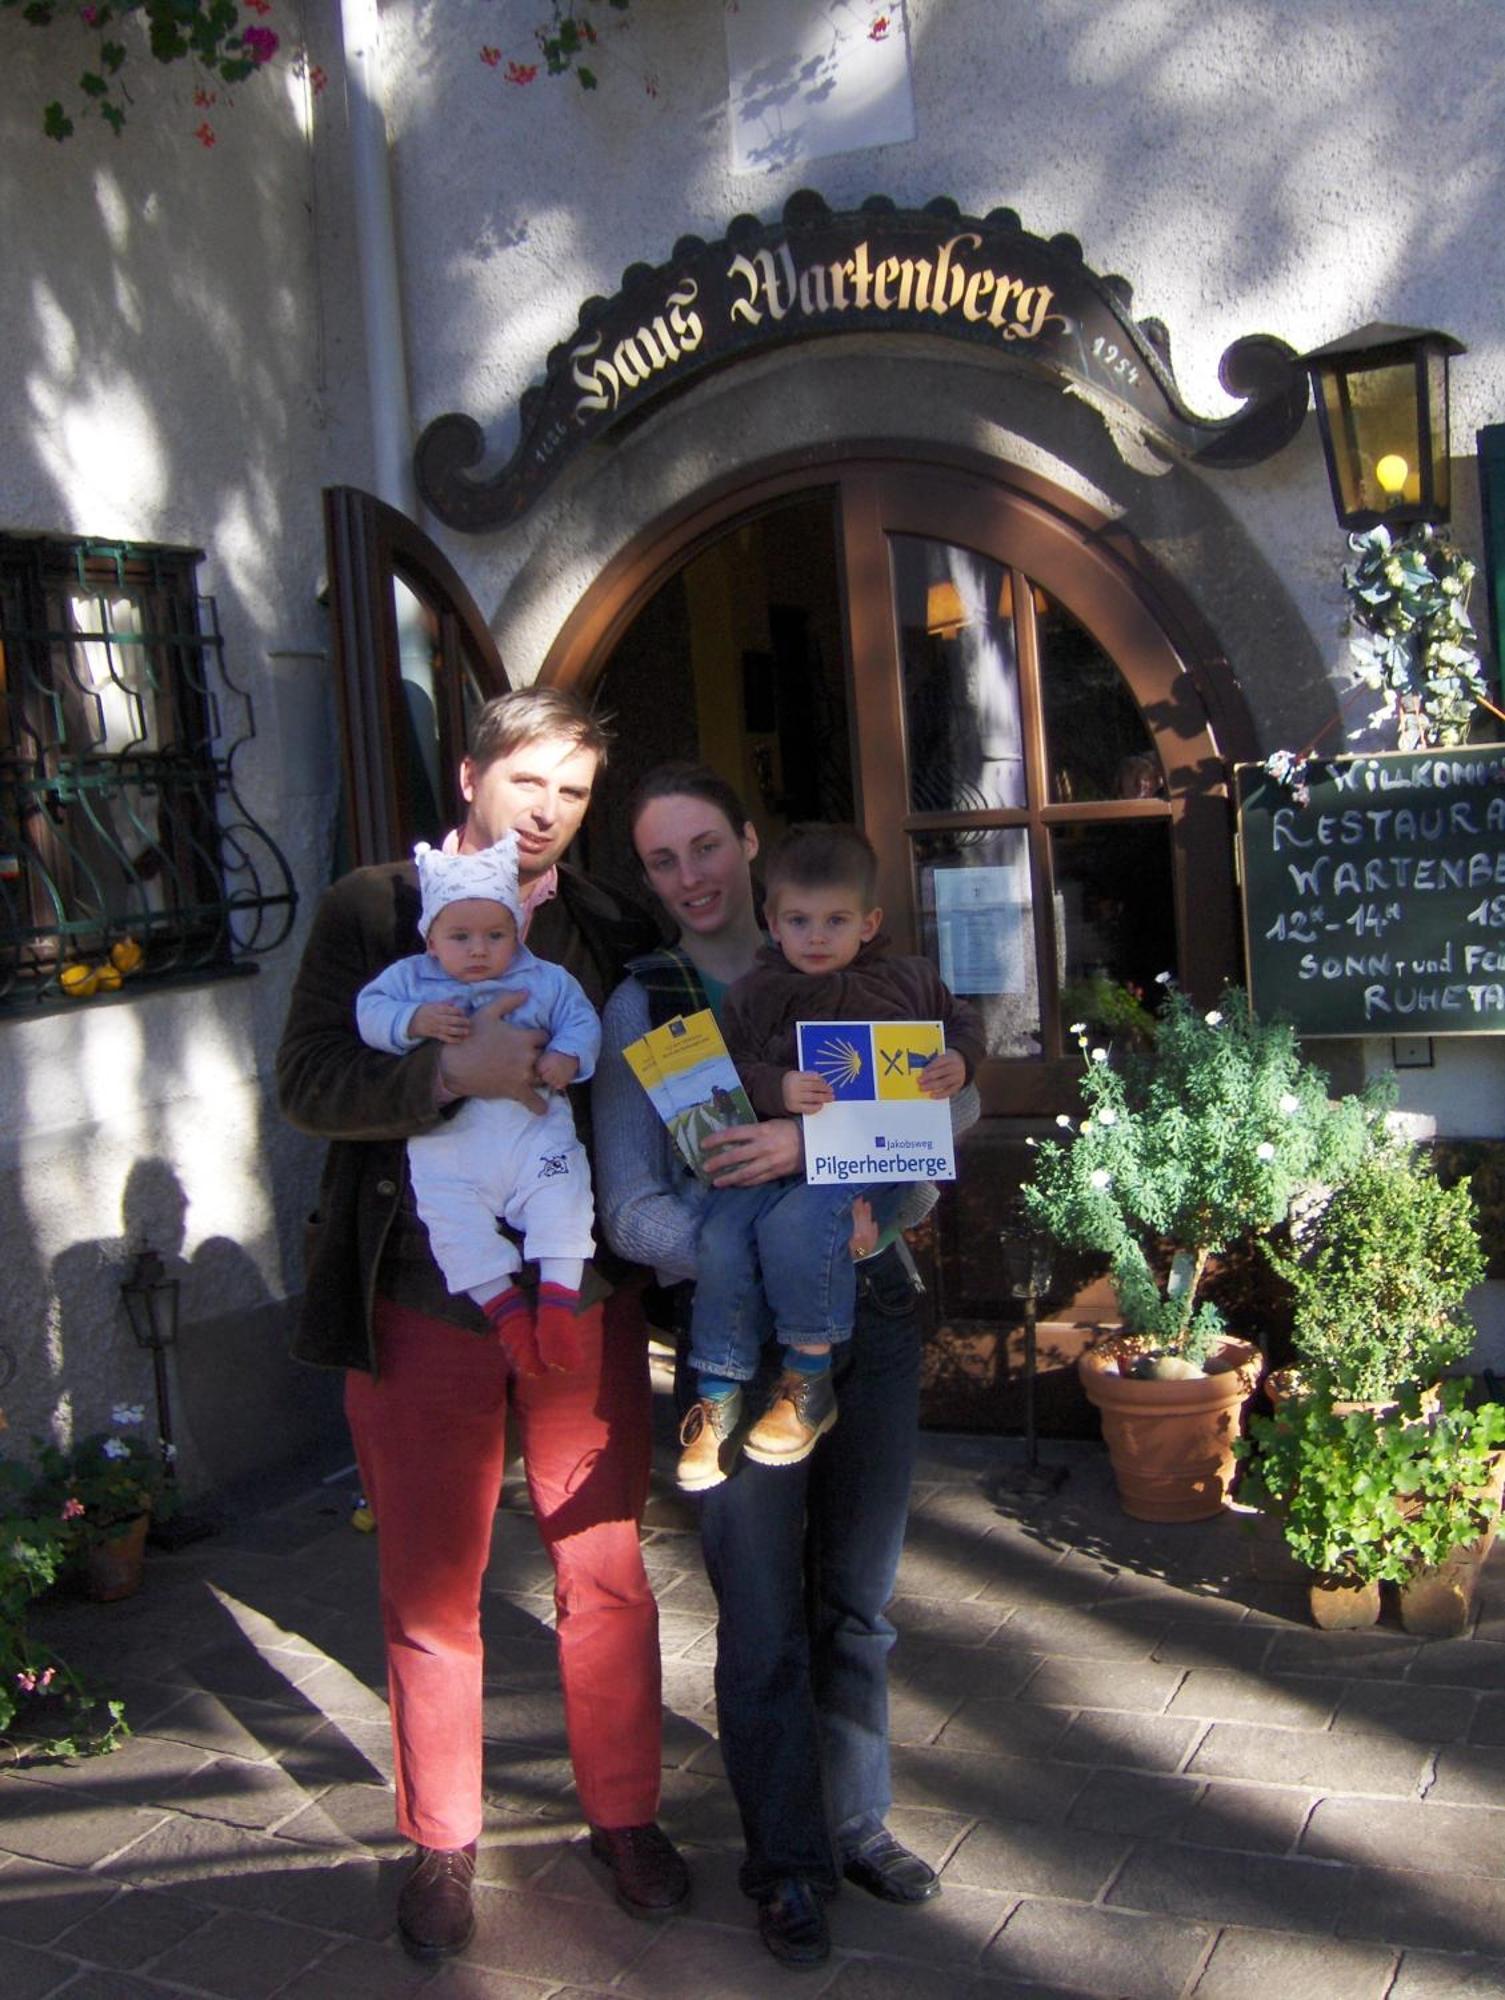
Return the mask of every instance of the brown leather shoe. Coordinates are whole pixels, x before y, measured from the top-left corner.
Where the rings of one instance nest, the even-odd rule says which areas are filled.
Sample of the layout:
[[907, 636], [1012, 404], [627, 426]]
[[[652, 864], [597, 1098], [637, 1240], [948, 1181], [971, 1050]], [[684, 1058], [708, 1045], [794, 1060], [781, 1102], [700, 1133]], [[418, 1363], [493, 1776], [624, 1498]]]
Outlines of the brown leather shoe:
[[674, 1845], [655, 1823], [612, 1829], [590, 1827], [590, 1852], [607, 1865], [612, 1873], [617, 1902], [630, 1915], [648, 1917], [665, 1915], [683, 1904], [689, 1895], [689, 1876], [685, 1863]]
[[837, 1421], [837, 1408], [829, 1370], [814, 1376], [787, 1369], [778, 1381], [765, 1411], [747, 1435], [743, 1447], [746, 1458], [766, 1466], [798, 1463], [807, 1457], [818, 1440]]
[[742, 1392], [738, 1390], [725, 1397], [699, 1399], [687, 1412], [679, 1432], [682, 1449], [676, 1469], [677, 1485], [685, 1492], [701, 1492], [726, 1481], [734, 1453], [733, 1438], [741, 1418]]
[[458, 1850], [416, 1849], [416, 1863], [401, 1891], [398, 1907], [398, 1928], [404, 1948], [416, 1959], [433, 1960], [460, 1954], [470, 1942], [474, 1929], [472, 1886], [476, 1860], [476, 1843]]

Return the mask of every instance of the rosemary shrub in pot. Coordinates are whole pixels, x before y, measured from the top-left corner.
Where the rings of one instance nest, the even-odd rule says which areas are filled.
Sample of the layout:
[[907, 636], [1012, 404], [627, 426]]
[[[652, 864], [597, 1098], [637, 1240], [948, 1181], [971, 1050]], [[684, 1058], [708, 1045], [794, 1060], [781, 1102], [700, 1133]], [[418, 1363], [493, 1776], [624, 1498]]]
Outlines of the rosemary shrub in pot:
[[1231, 1445], [1262, 1366], [1257, 1342], [1234, 1337], [1204, 1290], [1212, 1260], [1262, 1243], [1286, 1221], [1298, 1196], [1315, 1184], [1338, 1186], [1372, 1147], [1384, 1107], [1381, 1093], [1332, 1100], [1325, 1075], [1302, 1059], [1292, 1026], [1255, 1018], [1243, 990], [1229, 985], [1211, 1010], [1200, 1010], [1162, 974], [1166, 990], [1149, 1047], [1118, 1054], [1079, 1025], [1086, 1115], [1062, 1139], [1042, 1142], [1023, 1199], [1032, 1219], [1062, 1245], [1107, 1256], [1122, 1329], [1089, 1349], [1079, 1364], [1086, 1394], [1099, 1407], [1125, 1511], [1150, 1520], [1203, 1519], [1221, 1509], [1233, 1468]]

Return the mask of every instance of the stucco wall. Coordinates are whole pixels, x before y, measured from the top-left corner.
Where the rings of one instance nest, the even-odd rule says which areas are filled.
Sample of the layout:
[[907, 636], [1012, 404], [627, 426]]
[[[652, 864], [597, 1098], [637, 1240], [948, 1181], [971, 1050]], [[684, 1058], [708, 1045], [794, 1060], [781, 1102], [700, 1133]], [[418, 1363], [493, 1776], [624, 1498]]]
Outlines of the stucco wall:
[[[516, 89], [476, 58], [482, 41], [525, 55], [535, 0], [385, 7], [397, 197], [409, 272], [406, 295], [415, 422], [458, 408], [480, 417], [499, 452], [512, 447], [517, 397], [572, 328], [582, 299], [615, 291], [626, 265], [663, 262], [681, 233], [715, 239], [739, 211], [773, 217], [802, 185], [842, 208], [878, 191], [905, 205], [947, 193], [973, 214], [1008, 204], [1037, 235], [1076, 234], [1092, 267], [1130, 280], [1136, 313], [1164, 320], [1187, 402], [1210, 416], [1233, 407], [1217, 385], [1218, 359], [1236, 337], [1266, 330], [1305, 350], [1376, 318], [1447, 329], [1471, 350], [1454, 365], [1454, 451], [1468, 459], [1476, 426], [1500, 418], [1505, 400], [1505, 338], [1496, 307], [1505, 273], [1495, 85], [1505, 54], [1505, 15], [1461, 0], [1275, 0], [909, 0], [916, 141], [739, 175], [730, 169], [722, 9], [686, 0], [634, 7], [625, 32], [604, 25], [599, 92], [539, 80]], [[1269, 466], [1208, 481], [1285, 579], [1326, 660], [1342, 661], [1340, 550], [1310, 420], [1303, 438]], [[503, 604], [527, 534], [445, 539], [489, 613]], [[1461, 478], [1457, 524], [1466, 542], [1478, 533], [1472, 475]], [[533, 633], [518, 673], [537, 671]]]
[[[286, 854], [306, 915], [331, 862], [335, 744], [321, 588], [320, 486], [330, 477], [370, 480], [361, 350], [351, 273], [337, 66], [320, 36], [336, 85], [321, 102], [318, 142], [305, 130], [301, 93], [263, 78], [214, 115], [218, 144], [207, 150], [193, 138], [192, 84], [134, 57], [128, 127], [121, 139], [90, 120], [62, 147], [39, 136], [41, 103], [68, 90], [82, 43], [34, 32], [10, 12], [0, 24], [0, 145], [7, 163], [0, 200], [5, 279], [0, 294], [0, 528], [201, 547], [200, 587], [217, 601], [228, 674], [252, 699], [255, 733], [233, 766], [244, 804]], [[296, 1247], [317, 1152], [277, 1118], [266, 1080], [297, 955], [294, 938], [247, 978], [0, 1020], [0, 1337], [18, 1365], [3, 1400], [14, 1437], [104, 1426], [116, 1401], [151, 1403], [151, 1363], [131, 1342], [117, 1288], [143, 1241], [164, 1252], [183, 1287], [174, 1412], [188, 1485], [229, 1479], [301, 1447], [329, 1400], [323, 1385], [285, 1362], [284, 1298], [301, 1284]], [[238, 735], [245, 710], [226, 702], [227, 737]]]

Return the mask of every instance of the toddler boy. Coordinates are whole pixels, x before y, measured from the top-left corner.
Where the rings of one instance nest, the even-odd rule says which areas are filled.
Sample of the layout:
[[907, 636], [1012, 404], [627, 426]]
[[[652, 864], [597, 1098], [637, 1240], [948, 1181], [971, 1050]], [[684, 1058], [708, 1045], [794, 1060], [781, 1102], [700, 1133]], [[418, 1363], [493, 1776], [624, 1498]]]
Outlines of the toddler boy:
[[[783, 1349], [781, 1380], [742, 1445], [748, 1459], [771, 1466], [798, 1463], [836, 1420], [830, 1349], [852, 1335], [856, 1283], [850, 1249], [853, 1201], [880, 1191], [786, 1179], [764, 1187], [711, 1191], [700, 1222], [690, 1356], [699, 1394], [682, 1427], [678, 1482], [687, 1491], [705, 1490], [726, 1478], [726, 1445], [740, 1422], [742, 1386], [757, 1373], [768, 1305]], [[818, 1112], [835, 1094], [821, 1076], [796, 1069], [799, 1021], [941, 1020], [947, 1047], [924, 1068], [920, 1087], [929, 1098], [949, 1100], [967, 1083], [985, 1049], [976, 1011], [949, 992], [927, 959], [890, 954], [876, 903], [877, 855], [856, 827], [807, 824], [793, 827], [776, 846], [766, 866], [765, 922], [773, 941], [727, 993], [722, 1016], [723, 1035], [755, 1110], [764, 1118]]]

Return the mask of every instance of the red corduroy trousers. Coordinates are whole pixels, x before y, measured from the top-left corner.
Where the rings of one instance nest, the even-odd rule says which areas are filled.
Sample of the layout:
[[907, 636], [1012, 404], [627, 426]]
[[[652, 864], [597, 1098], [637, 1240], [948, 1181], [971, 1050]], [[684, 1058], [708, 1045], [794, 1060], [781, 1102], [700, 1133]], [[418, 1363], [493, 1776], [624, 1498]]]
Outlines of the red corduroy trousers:
[[513, 1413], [539, 1535], [554, 1564], [557, 1644], [569, 1745], [581, 1808], [590, 1824], [620, 1828], [656, 1818], [661, 1764], [661, 1677], [656, 1606], [642, 1565], [638, 1526], [647, 1491], [650, 1450], [650, 1397], [643, 1320], [635, 1291], [623, 1290], [581, 1318], [589, 1365], [579, 1374], [514, 1379], [497, 1342], [378, 1299], [375, 1316], [379, 1374], [348, 1372], [345, 1402], [366, 1497], [375, 1511], [395, 1757], [398, 1831], [417, 1845], [449, 1849], [476, 1839], [482, 1822], [482, 1650], [480, 1600], [502, 1482], [506, 1415]]

